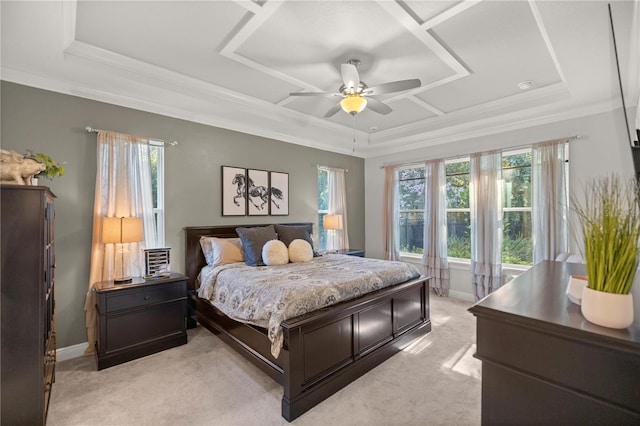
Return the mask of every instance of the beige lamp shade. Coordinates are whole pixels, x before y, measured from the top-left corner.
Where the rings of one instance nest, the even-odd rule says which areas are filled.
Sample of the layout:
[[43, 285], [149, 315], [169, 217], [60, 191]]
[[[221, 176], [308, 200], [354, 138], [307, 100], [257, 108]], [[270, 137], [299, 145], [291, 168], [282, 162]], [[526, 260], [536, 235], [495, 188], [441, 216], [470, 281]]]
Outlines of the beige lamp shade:
[[102, 240], [103, 243], [125, 243], [138, 242], [143, 240], [143, 226], [141, 218], [133, 217], [103, 217]]
[[327, 230], [338, 230], [343, 228], [343, 219], [342, 215], [325, 215], [323, 219], [323, 228]]

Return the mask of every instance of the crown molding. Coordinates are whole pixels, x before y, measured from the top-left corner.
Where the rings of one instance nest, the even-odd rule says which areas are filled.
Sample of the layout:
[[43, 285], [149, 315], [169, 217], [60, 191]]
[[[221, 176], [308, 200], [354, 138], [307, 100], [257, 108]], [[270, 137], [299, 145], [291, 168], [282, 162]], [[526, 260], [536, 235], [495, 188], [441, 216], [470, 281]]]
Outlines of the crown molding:
[[[264, 114], [262, 109], [248, 110], [241, 113], [242, 120], [224, 117], [218, 114], [207, 114], [197, 111], [190, 111], [169, 106], [165, 103], [151, 101], [128, 95], [123, 95], [82, 86], [77, 83], [43, 76], [2, 66], [0, 70], [2, 80], [41, 89], [143, 111], [216, 127], [263, 137], [321, 150], [359, 157], [364, 157], [359, 145], [356, 145], [356, 153], [352, 152], [352, 142], [353, 132], [328, 132], [322, 128], [315, 128], [311, 123], [303, 123], [295, 128], [289, 124], [284, 127], [289, 130], [297, 130], [287, 132], [277, 129], [269, 129], [264, 126], [250, 125], [251, 118], [262, 119], [268, 119], [271, 123], [276, 117], [272, 114]], [[328, 141], [350, 141], [342, 146], [325, 142]], [[358, 132], [358, 136], [361, 140], [366, 137], [366, 133]], [[305, 137], [312, 134], [314, 137]], [[79, 125], [84, 126], [86, 122]]]
[[[119, 95], [78, 86], [76, 83], [54, 79], [1, 66], [2, 80], [42, 89], [149, 112], [203, 124], [282, 141], [311, 148], [364, 158], [374, 158], [379, 156], [418, 149], [468, 139], [507, 132], [610, 111], [622, 105], [618, 103], [605, 102], [581, 108], [576, 108], [536, 117], [530, 117], [532, 110], [519, 111], [502, 117], [478, 120], [431, 131], [403, 139], [404, 143], [398, 139], [377, 147], [369, 145], [356, 144], [356, 152], [353, 152], [351, 142], [342, 146], [327, 144], [326, 140], [351, 141], [352, 134], [329, 137], [320, 132], [313, 138], [304, 137], [276, 130], [271, 130], [256, 126], [247, 125], [248, 120], [241, 121], [174, 108], [161, 103], [147, 101], [131, 96]], [[359, 140], [371, 136], [359, 131]], [[314, 133], [312, 128], [305, 128], [305, 134]], [[497, 119], [508, 122], [495, 123]]]
[[[532, 110], [520, 111], [499, 117], [449, 127], [420, 135], [420, 140], [416, 140], [400, 145], [386, 146], [378, 148], [370, 148], [365, 151], [364, 159], [368, 159], [396, 153], [403, 152], [455, 142], [534, 127], [567, 120], [613, 111], [615, 109], [621, 107], [621, 102], [615, 102], [605, 101], [583, 107], [565, 109], [561, 112], [531, 117], [539, 107]], [[497, 119], [504, 122], [495, 123]]]

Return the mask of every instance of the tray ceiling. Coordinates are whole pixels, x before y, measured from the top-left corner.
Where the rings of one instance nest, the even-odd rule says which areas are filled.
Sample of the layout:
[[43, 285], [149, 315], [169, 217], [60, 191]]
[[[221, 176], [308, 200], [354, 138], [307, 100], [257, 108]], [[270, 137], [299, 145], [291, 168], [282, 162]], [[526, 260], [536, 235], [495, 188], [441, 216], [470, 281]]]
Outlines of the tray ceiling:
[[[590, 1], [274, 1], [204, 1], [92, 1], [2, 2], [2, 79], [301, 144], [366, 157], [428, 145], [453, 142], [460, 138], [600, 112], [619, 106], [606, 2]], [[379, 97], [394, 110], [385, 116], [366, 109], [355, 117], [356, 143], [353, 154], [354, 119], [342, 111], [327, 120], [323, 115], [340, 99], [327, 97], [290, 97], [290, 91], [337, 91], [341, 84], [340, 65], [350, 59], [360, 59], [359, 76], [369, 87], [395, 80], [420, 78], [422, 87]], [[628, 104], [636, 102], [629, 94], [637, 93], [638, 43], [632, 18], [638, 14], [638, 5], [630, 1], [613, 3], [617, 40]], [[517, 85], [532, 80], [532, 87], [523, 91]]]

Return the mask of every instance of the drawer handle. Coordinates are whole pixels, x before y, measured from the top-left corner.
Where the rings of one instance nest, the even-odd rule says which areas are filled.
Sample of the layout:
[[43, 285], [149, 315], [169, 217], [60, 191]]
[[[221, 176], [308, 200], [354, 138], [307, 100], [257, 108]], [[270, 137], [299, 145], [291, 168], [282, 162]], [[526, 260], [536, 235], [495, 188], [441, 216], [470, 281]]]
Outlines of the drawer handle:
[[144, 300], [149, 300], [151, 297], [148, 295], [144, 297]]

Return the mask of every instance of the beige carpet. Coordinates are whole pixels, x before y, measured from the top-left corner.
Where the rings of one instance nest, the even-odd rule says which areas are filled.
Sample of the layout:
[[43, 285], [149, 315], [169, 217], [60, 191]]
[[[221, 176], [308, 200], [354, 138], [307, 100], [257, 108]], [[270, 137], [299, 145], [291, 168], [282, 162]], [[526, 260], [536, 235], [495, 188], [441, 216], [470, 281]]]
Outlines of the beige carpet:
[[[282, 387], [237, 354], [207, 330], [200, 326], [189, 332], [189, 344], [97, 372], [92, 358], [79, 358], [59, 363], [48, 416], [48, 425], [287, 425], [281, 414]], [[454, 299], [431, 296], [432, 332], [301, 416], [292, 423], [298, 425], [474, 425], [480, 424], [480, 362], [472, 357], [475, 350], [475, 318], [466, 311], [470, 303]]]

